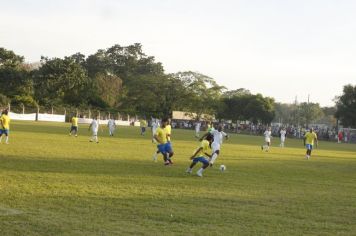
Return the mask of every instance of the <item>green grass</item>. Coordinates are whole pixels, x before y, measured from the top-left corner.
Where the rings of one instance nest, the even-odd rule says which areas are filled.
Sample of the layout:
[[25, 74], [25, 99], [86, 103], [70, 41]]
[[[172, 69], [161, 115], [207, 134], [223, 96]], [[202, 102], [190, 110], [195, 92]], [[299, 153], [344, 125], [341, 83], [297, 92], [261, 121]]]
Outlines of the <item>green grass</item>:
[[78, 138], [68, 136], [69, 125], [53, 123], [13, 122], [9, 145], [0, 144], [0, 235], [356, 235], [356, 145], [338, 144], [322, 142], [309, 161], [304, 159], [304, 150], [300, 140], [287, 140], [287, 148], [283, 149], [277, 147], [277, 139], [270, 153], [261, 152], [259, 147], [264, 138], [255, 136], [232, 135], [230, 140], [223, 144], [222, 153], [217, 162], [227, 166], [227, 171], [221, 174], [217, 167], [208, 169], [202, 178], [186, 175], [185, 170], [190, 163], [188, 159], [198, 144], [192, 131], [174, 130], [173, 138], [175, 153], [175, 166], [165, 168], [161, 162], [155, 163], [150, 159], [156, 147], [151, 143], [149, 135], [141, 138], [138, 128], [128, 128], [120, 127], [116, 137], [108, 137], [107, 131], [100, 133], [100, 144], [88, 143], [89, 133], [83, 125]]

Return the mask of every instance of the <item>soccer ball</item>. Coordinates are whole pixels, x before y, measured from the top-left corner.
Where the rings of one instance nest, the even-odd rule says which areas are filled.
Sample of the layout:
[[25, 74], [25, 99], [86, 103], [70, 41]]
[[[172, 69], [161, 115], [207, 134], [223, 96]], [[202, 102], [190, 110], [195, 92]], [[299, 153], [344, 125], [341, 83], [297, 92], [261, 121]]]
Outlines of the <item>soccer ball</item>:
[[224, 165], [220, 165], [220, 171], [223, 172], [226, 170], [226, 166]]

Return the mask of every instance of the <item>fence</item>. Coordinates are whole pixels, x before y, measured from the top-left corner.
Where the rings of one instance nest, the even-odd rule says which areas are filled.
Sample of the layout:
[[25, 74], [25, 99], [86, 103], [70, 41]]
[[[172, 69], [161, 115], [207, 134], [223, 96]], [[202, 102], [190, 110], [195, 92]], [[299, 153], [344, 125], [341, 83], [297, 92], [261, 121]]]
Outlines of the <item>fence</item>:
[[91, 124], [93, 117], [97, 118], [100, 124], [107, 124], [109, 119], [114, 119], [116, 124], [122, 126], [140, 126], [137, 116], [131, 117], [127, 114], [123, 114], [119, 112], [102, 111], [98, 110], [70, 108], [57, 108], [33, 107], [15, 106], [11, 107], [10, 105], [6, 107], [9, 109], [9, 116], [11, 120], [32, 121], [63, 122], [61, 123], [68, 122], [74, 115], [79, 116], [78, 123], [83, 124]]

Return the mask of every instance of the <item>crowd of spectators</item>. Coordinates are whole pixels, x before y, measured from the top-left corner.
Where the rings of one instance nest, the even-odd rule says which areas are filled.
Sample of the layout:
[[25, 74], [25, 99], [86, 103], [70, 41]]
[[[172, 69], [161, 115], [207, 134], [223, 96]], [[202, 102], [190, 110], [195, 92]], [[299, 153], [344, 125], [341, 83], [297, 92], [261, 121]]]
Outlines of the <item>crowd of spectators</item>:
[[[352, 143], [356, 143], [356, 130], [348, 129], [341, 129], [338, 131], [335, 127], [319, 126], [316, 125], [312, 126], [317, 134], [319, 139], [329, 141]], [[245, 124], [224, 123], [224, 129], [230, 132], [247, 134], [254, 135], [261, 135], [264, 133], [268, 126], [263, 125]], [[271, 126], [272, 130], [272, 134], [275, 138], [280, 136], [280, 129], [285, 128], [287, 133], [287, 137], [292, 138], [297, 138], [302, 139], [308, 130], [307, 128], [303, 127], [299, 127], [291, 125], [289, 126], [284, 126], [279, 124], [275, 124]], [[194, 129], [196, 122], [194, 121], [182, 121], [174, 120], [172, 123], [173, 128]], [[207, 122], [201, 122], [201, 130], [204, 131], [207, 129]]]

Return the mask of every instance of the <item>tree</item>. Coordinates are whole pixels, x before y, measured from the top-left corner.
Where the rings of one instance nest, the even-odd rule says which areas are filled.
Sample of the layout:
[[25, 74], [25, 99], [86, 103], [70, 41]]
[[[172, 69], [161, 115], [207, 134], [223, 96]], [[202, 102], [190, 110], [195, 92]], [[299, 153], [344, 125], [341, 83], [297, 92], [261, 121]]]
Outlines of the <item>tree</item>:
[[349, 85], [345, 85], [343, 89], [343, 94], [336, 99], [336, 109], [335, 117], [340, 120], [342, 125], [346, 127], [356, 127], [356, 86]]
[[47, 58], [42, 58], [43, 65], [34, 73], [35, 91], [35, 96], [41, 105], [49, 106], [66, 104], [69, 105], [78, 106], [87, 104], [87, 98], [86, 89], [88, 85], [88, 80], [86, 72], [80, 64], [76, 63], [74, 59], [66, 57], [64, 59], [56, 58], [51, 59]]
[[259, 123], [270, 124], [274, 117], [274, 101], [272, 98], [264, 97], [260, 94], [254, 95], [249, 92], [249, 91], [242, 89], [239, 90], [231, 91], [226, 92], [222, 99], [223, 107], [219, 114], [219, 118], [229, 119], [235, 121], [244, 121], [249, 120], [256, 124]]
[[195, 119], [200, 119], [204, 113], [205, 114], [214, 115], [216, 112], [216, 108], [220, 101], [222, 91], [226, 88], [218, 85], [214, 79], [205, 75], [195, 72], [188, 71], [186, 72], [179, 72], [171, 75], [171, 77], [175, 79], [181, 83], [181, 87], [185, 89], [181, 91], [185, 98], [182, 102], [181, 106], [183, 107], [186, 112], [193, 113], [197, 113]]
[[303, 125], [304, 123], [307, 128], [309, 124], [319, 119], [323, 116], [323, 112], [319, 104], [317, 103], [310, 103], [304, 102], [299, 105], [300, 116], [300, 120]]
[[31, 71], [29, 71], [28, 67], [23, 63], [24, 59], [22, 56], [16, 55], [13, 51], [0, 48], [0, 93], [7, 96], [14, 104], [37, 105], [33, 98], [34, 92], [33, 86], [33, 82], [31, 76]]

